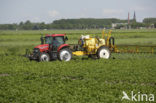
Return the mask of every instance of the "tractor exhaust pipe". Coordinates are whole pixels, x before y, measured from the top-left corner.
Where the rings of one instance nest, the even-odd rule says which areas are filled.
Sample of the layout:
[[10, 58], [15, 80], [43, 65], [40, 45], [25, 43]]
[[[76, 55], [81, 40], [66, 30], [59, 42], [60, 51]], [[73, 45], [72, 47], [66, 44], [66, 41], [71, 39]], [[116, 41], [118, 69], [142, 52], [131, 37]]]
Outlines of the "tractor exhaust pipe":
[[44, 40], [42, 35], [40, 39], [41, 40], [41, 44], [44, 44]]

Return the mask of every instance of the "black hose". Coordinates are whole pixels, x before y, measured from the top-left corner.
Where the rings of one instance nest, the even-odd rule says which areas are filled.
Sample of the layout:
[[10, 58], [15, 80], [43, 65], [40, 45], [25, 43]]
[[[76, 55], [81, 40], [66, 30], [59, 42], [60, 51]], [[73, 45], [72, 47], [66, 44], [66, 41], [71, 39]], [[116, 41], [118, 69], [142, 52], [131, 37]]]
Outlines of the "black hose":
[[110, 37], [109, 40], [109, 47], [111, 50], [112, 51], [116, 50], [113, 48], [112, 49], [112, 45], [114, 48], [115, 42], [115, 41], [114, 37]]
[[115, 45], [115, 41], [114, 37], [110, 37], [109, 40], [109, 46], [113, 45], [114, 46]]

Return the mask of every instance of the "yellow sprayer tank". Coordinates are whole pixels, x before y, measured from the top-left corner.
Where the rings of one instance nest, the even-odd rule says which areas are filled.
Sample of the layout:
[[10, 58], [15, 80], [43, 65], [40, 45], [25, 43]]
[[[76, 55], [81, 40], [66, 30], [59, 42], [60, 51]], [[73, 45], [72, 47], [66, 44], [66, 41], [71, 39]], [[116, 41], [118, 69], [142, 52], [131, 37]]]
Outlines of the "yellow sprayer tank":
[[101, 45], [105, 45], [105, 40], [104, 39], [92, 38], [84, 38], [83, 41], [84, 39], [83, 49], [84, 47], [88, 55], [89, 54], [94, 54], [98, 51], [97, 50]]
[[73, 55], [79, 56], [88, 55], [89, 57], [102, 58], [108, 59], [110, 57], [110, 53], [109, 49], [106, 45], [105, 39], [101, 38], [103, 39], [101, 39], [97, 37], [90, 37], [89, 35], [83, 36], [83, 34], [79, 40], [78, 45], [82, 48], [84, 49], [81, 50], [72, 52]]

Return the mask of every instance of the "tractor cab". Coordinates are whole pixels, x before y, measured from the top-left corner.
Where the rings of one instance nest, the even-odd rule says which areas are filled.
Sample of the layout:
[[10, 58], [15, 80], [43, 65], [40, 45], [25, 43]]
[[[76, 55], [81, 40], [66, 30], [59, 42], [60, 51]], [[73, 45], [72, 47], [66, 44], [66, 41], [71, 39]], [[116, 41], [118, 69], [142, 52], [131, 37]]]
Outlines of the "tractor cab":
[[65, 41], [69, 39], [66, 37], [65, 38], [65, 34], [48, 34], [44, 37], [41, 37], [41, 44], [48, 44], [53, 46], [57, 46], [57, 47], [63, 44], [65, 44]]

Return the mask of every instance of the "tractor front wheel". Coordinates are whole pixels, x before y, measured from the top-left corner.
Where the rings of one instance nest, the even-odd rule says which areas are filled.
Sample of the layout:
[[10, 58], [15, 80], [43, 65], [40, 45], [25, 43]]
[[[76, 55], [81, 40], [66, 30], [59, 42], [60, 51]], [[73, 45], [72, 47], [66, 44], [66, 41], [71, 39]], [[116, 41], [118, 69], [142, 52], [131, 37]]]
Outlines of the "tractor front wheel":
[[70, 49], [66, 48], [61, 50], [60, 51], [58, 55], [58, 59], [61, 61], [70, 61], [72, 57], [72, 53]]
[[39, 57], [39, 61], [41, 62], [42, 61], [48, 61], [46, 62], [50, 61], [50, 57], [48, 53], [41, 53]]
[[97, 57], [100, 58], [109, 59], [111, 54], [110, 50], [106, 47], [102, 47], [98, 49], [100, 50], [97, 51]]

